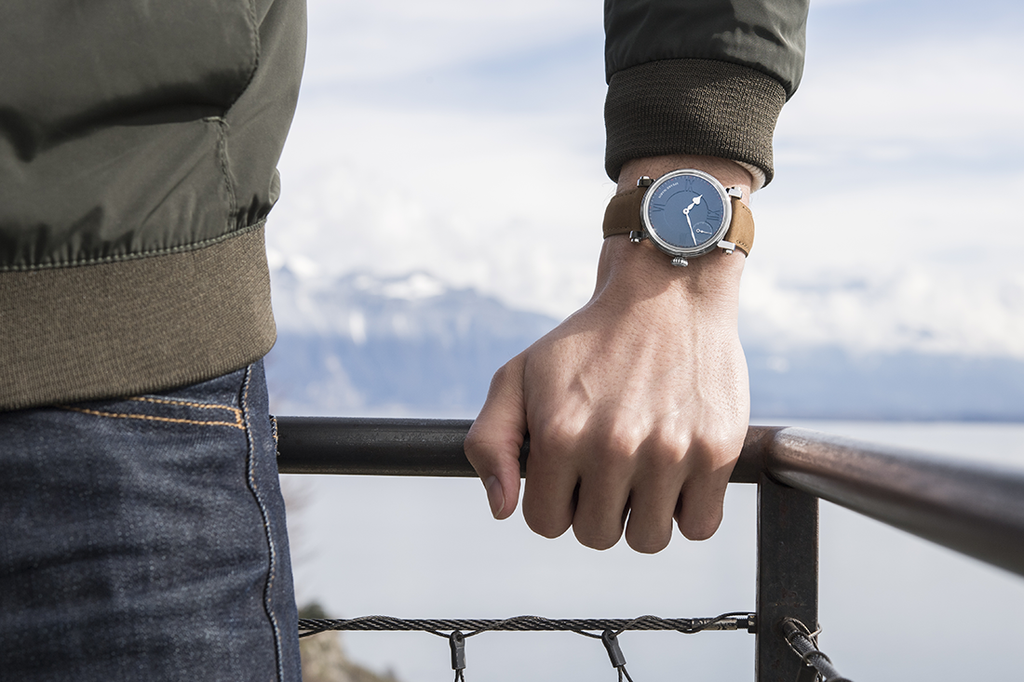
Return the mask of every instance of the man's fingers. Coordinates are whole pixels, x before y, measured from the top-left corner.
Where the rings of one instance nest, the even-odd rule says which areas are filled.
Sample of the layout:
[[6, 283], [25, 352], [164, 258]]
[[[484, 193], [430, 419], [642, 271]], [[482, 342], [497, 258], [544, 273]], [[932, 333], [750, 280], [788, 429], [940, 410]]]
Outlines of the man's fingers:
[[513, 513], [518, 501], [520, 481], [520, 466], [519, 457], [526, 430], [526, 418], [523, 400], [523, 356], [518, 356], [497, 371], [493, 377], [486, 402], [467, 435], [464, 447], [466, 455], [484, 484], [492, 515], [497, 519], [505, 519]]
[[635, 488], [638, 461], [636, 456], [638, 447], [645, 437], [645, 431], [635, 420], [619, 418], [600, 420], [595, 424], [588, 425], [578, 443], [580, 479], [578, 500], [572, 522], [574, 534], [583, 545], [600, 550], [610, 548], [618, 542], [622, 535], [626, 517], [632, 502], [631, 493]]
[[722, 521], [724, 498], [728, 481], [728, 472], [723, 476], [720, 471], [712, 474], [692, 477], [683, 486], [676, 518], [681, 533], [690, 540], [704, 540], [709, 538], [716, 532]]
[[670, 542], [673, 531], [672, 521], [680, 497], [681, 475], [661, 471], [661, 475], [650, 475], [643, 481], [638, 481], [630, 495], [630, 512], [625, 534], [628, 545], [636, 551], [644, 553], [656, 553], [665, 548]]
[[587, 478], [581, 481], [579, 492], [579, 499], [572, 522], [574, 534], [580, 543], [591, 548], [601, 550], [607, 549], [615, 545], [622, 536], [626, 509], [630, 502], [629, 489], [621, 480], [614, 480], [605, 475], [599, 475], [595, 478]]
[[692, 465], [687, 473], [677, 509], [676, 520], [683, 535], [691, 540], [703, 540], [711, 537], [717, 530], [722, 521], [724, 498], [733, 466], [741, 450], [745, 429], [731, 433], [720, 432], [692, 440], [687, 456], [688, 462]]
[[576, 506], [576, 494], [579, 476], [573, 454], [575, 439], [566, 433], [559, 434], [557, 430], [542, 430], [535, 434], [531, 432], [530, 456], [527, 465], [527, 483], [523, 498], [523, 508], [524, 518], [531, 530], [545, 537], [552, 538], [560, 536], [572, 525]]

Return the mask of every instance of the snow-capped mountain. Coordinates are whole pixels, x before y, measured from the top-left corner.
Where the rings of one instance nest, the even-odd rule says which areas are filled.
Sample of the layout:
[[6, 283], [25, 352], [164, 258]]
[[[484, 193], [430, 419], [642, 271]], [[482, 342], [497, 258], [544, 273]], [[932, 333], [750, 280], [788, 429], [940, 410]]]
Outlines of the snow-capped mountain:
[[[273, 410], [278, 414], [333, 415], [390, 415], [472, 417], [483, 403], [492, 372], [558, 323], [555, 318], [535, 313], [515, 310], [472, 289], [451, 287], [423, 272], [388, 278], [355, 273], [336, 278], [300, 277], [286, 267], [274, 270], [274, 304], [280, 336], [266, 363]], [[858, 352], [832, 344], [780, 343], [777, 335], [765, 336], [757, 325], [747, 325], [744, 341], [750, 373], [753, 418], [949, 419], [1024, 420], [1024, 362], [1011, 358], [916, 352], [909, 350]]]
[[278, 342], [266, 361], [274, 408], [279, 414], [340, 415], [364, 414], [472, 417], [485, 398], [491, 374], [503, 364], [557, 324], [555, 319], [538, 314], [513, 310], [470, 289], [452, 289], [422, 272], [391, 279], [352, 274], [335, 279], [302, 279], [285, 268], [274, 272], [274, 305], [278, 326]]

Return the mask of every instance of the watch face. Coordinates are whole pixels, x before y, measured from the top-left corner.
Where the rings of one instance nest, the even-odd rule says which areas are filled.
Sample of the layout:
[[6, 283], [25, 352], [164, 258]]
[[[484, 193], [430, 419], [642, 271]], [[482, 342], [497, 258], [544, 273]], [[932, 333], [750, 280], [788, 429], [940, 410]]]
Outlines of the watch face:
[[696, 170], [683, 170], [666, 174], [654, 182], [645, 194], [641, 208], [643, 220], [649, 237], [663, 250], [673, 255], [686, 256], [695, 256], [711, 251], [726, 234], [731, 217], [731, 205], [721, 184], [712, 176]]

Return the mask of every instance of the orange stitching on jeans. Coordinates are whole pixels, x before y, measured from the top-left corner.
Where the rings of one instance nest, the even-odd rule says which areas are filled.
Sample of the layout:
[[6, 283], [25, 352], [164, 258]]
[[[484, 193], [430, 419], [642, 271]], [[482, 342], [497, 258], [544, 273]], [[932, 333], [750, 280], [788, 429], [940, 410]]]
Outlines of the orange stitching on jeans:
[[105, 417], [135, 419], [168, 423], [190, 424], [203, 426], [207, 425], [218, 426], [226, 426], [240, 429], [244, 431], [245, 427], [238, 422], [212, 421], [204, 421], [183, 419], [134, 414], [106, 412], [68, 406], [56, 406], [62, 409], [97, 416]]
[[209, 409], [226, 410], [234, 413], [237, 425], [242, 426], [242, 411], [237, 408], [222, 405], [198, 403], [180, 400], [168, 399], [160, 399], [141, 396], [127, 398], [127, 400], [177, 406], [183, 406], [204, 409]]

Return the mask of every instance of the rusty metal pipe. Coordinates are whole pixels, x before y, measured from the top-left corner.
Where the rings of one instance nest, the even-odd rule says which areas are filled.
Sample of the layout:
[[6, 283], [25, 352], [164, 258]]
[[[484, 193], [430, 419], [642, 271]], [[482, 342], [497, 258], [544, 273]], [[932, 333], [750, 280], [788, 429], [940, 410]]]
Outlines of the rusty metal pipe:
[[[750, 427], [741, 456], [730, 480], [755, 484], [763, 470], [774, 480], [1024, 576], [1024, 472], [967, 461], [954, 461], [907, 449], [877, 445], [796, 428]], [[471, 420], [328, 418], [279, 417], [279, 467], [282, 473], [298, 473], [473, 477], [475, 473], [463, 454], [463, 442]], [[529, 445], [525, 443], [521, 460], [524, 466]]]
[[766, 471], [775, 480], [939, 544], [1024, 576], [1024, 471], [969, 461], [950, 459], [908, 449], [880, 445], [794, 428], [785, 428], [763, 435], [756, 445]]

